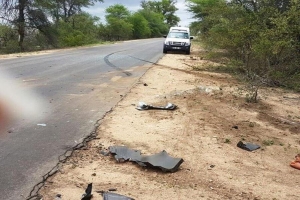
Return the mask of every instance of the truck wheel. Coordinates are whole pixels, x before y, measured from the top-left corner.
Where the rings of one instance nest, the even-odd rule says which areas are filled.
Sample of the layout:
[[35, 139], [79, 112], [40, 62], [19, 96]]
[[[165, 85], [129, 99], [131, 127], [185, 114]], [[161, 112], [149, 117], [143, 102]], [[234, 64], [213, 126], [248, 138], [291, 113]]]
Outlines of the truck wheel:
[[186, 53], [188, 56], [190, 54], [190, 50], [187, 50]]
[[165, 49], [163, 49], [163, 53], [165, 53], [166, 55], [167, 51], [166, 49]]

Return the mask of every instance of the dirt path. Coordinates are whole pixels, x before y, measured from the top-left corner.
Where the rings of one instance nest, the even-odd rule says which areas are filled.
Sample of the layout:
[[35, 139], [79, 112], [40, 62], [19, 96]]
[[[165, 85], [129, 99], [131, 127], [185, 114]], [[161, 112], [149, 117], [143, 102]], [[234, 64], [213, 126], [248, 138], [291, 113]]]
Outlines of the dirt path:
[[[52, 200], [57, 194], [61, 194], [63, 200], [69, 200], [80, 199], [88, 183], [93, 183], [93, 199], [102, 199], [101, 195], [95, 192], [112, 188], [117, 188], [116, 193], [129, 196], [137, 200], [147, 200], [160, 199], [164, 200], [185, 199], [272, 199], [299, 199], [299, 177], [300, 171], [290, 167], [289, 163], [299, 151], [300, 143], [299, 135], [300, 131], [300, 95], [270, 88], [262, 89], [259, 94], [260, 102], [255, 104], [246, 103], [244, 95], [239, 89], [241, 85], [229, 75], [202, 71], [193, 71], [190, 65], [196, 65], [200, 67], [209, 61], [201, 60], [201, 52], [194, 49], [192, 55], [168, 54], [159, 61], [159, 65], [153, 66], [132, 89], [130, 93], [102, 120], [98, 133], [98, 139], [90, 142], [87, 150], [77, 151], [73, 157], [63, 166], [59, 173], [52, 177], [41, 191], [44, 200]], [[143, 154], [153, 154], [165, 150], [172, 156], [185, 159], [178, 172], [172, 173], [164, 173], [158, 170], [144, 168], [132, 163], [118, 163], [110, 156], [103, 156], [99, 152], [113, 145], [124, 145], [131, 148], [141, 150]], [[157, 110], [139, 111], [134, 109], [139, 101], [155, 105], [165, 105], [169, 102], [178, 105], [178, 109], [174, 111], [163, 111]], [[258, 150], [251, 152], [240, 149], [236, 145], [240, 140], [257, 144], [262, 147]]]

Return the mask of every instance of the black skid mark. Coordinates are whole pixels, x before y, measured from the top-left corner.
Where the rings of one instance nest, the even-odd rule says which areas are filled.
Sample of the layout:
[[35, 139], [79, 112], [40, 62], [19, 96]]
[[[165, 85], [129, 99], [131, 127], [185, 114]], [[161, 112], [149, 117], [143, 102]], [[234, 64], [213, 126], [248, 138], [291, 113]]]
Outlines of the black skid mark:
[[115, 52], [110, 54], [109, 54], [106, 56], [104, 58], [105, 63], [111, 67], [117, 70], [122, 72], [123, 73], [128, 76], [131, 76], [132, 74], [132, 73], [125, 71], [122, 69], [116, 66], [109, 61], [109, 57], [114, 54], [119, 52]]

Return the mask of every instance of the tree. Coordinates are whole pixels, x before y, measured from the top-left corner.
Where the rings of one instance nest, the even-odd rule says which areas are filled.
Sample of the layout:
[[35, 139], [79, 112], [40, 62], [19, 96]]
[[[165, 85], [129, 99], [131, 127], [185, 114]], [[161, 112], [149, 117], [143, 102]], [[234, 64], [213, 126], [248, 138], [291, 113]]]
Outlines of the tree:
[[59, 19], [63, 19], [64, 21], [68, 21], [69, 18], [74, 15], [77, 14], [81, 13], [83, 7], [87, 7], [92, 6], [96, 3], [99, 2], [103, 2], [103, 0], [34, 0], [36, 1], [36, 5], [39, 6], [48, 11], [48, 12], [53, 18], [58, 23]]
[[130, 13], [126, 7], [120, 4], [116, 4], [111, 6], [106, 9], [106, 14], [107, 28], [110, 34], [110, 38], [116, 40], [127, 39], [131, 38], [133, 29], [133, 25], [129, 22]]
[[148, 21], [145, 18], [142, 14], [137, 12], [138, 13], [134, 13], [129, 19], [130, 22], [133, 26], [133, 36], [135, 39], [146, 38], [150, 36], [151, 34], [151, 32]]
[[175, 0], [162, 0], [162, 14], [164, 15], [166, 22], [169, 26], [176, 26], [180, 20], [180, 18], [174, 14], [178, 10], [175, 5], [178, 2]]
[[130, 13], [127, 8], [123, 5], [119, 4], [116, 4], [111, 6], [106, 9], [106, 18], [107, 22], [110, 18], [122, 19], [123, 20], [129, 19], [128, 18], [130, 15]]
[[273, 7], [277, 9], [281, 12], [287, 11], [288, 10], [290, 5], [291, 5], [291, 0], [263, 0], [259, 1], [255, 0], [232, 0], [231, 3], [234, 4], [242, 5], [246, 10], [254, 12], [258, 12], [261, 8], [268, 7], [268, 6]]
[[140, 13], [148, 22], [149, 27], [151, 31], [151, 37], [161, 37], [168, 32], [168, 28], [169, 28], [167, 24], [165, 23], [164, 22], [164, 17], [161, 13], [157, 13], [150, 10], [144, 9], [140, 10], [137, 12]]
[[31, 2], [32, 1], [26, 0], [16, 0], [18, 1], [10, 0], [2, 0], [1, 3], [1, 14], [0, 18], [4, 20], [8, 21], [12, 23], [17, 27], [17, 31], [19, 35], [18, 43], [21, 51], [23, 51], [24, 50], [23, 43], [25, 35], [25, 20], [26, 8], [28, 8]]
[[78, 46], [91, 43], [96, 42], [97, 34], [98, 34], [97, 25], [96, 25], [99, 20], [100, 19], [96, 17], [92, 17], [90, 14], [86, 13], [80, 13], [69, 18], [69, 21], [66, 22], [62, 20], [58, 25], [59, 36], [59, 40], [60, 46]]
[[146, 10], [149, 10], [157, 13], [161, 13], [164, 17], [165, 22], [170, 26], [174, 26], [177, 25], [180, 20], [180, 18], [174, 14], [178, 10], [175, 5], [178, 2], [175, 0], [169, 0], [153, 1], [149, 1], [143, 0], [141, 3], [141, 7]]
[[209, 15], [210, 10], [216, 8], [218, 3], [223, 2], [225, 1], [221, 0], [187, 0], [188, 10], [193, 14], [194, 18], [200, 21], [203, 21], [205, 17]]
[[107, 26], [107, 29], [110, 35], [110, 38], [113, 40], [118, 40], [118, 41], [122, 40], [129, 39], [132, 37], [133, 25], [130, 23], [124, 20], [120, 20], [116, 18], [110, 18], [109, 22]]

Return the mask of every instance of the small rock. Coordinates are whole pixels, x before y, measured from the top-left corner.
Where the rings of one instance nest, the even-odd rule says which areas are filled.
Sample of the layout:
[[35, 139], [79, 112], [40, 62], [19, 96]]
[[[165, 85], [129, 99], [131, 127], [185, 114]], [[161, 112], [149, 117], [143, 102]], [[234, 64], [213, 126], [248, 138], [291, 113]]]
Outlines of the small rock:
[[92, 176], [96, 176], [96, 173], [93, 173]]
[[233, 126], [232, 127], [232, 128], [237, 129], [239, 128], [237, 127], [239, 126], [235, 125]]

